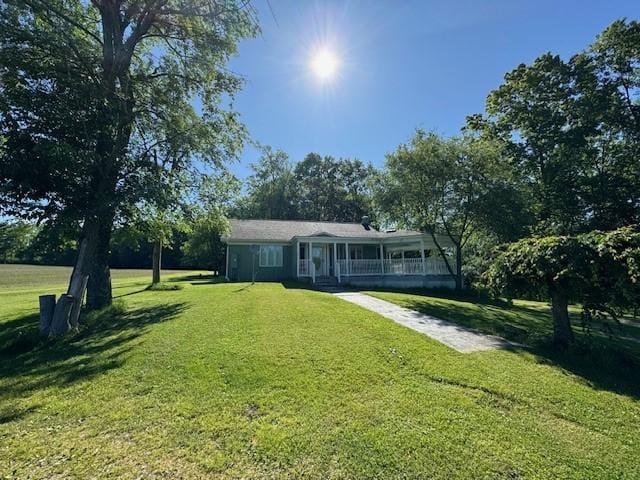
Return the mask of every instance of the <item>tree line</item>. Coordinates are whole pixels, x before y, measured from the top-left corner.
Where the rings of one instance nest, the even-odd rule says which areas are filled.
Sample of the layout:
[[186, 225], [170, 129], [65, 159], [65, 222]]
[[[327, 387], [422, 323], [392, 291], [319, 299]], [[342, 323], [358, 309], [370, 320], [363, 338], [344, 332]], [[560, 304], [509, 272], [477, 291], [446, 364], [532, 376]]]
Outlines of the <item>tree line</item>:
[[[386, 155], [385, 165], [378, 169], [366, 162], [311, 153], [293, 162], [285, 152], [264, 145], [245, 184], [230, 174], [227, 167], [249, 138], [229, 100], [241, 87], [243, 81], [224, 67], [240, 40], [258, 32], [254, 10], [243, 2], [141, 0], [132, 1], [11, 0], [0, 6], [0, 214], [22, 221], [0, 227], [1, 258], [6, 261], [66, 259], [75, 265], [65, 305], [55, 307], [60, 331], [77, 324], [78, 305], [86, 287], [88, 308], [98, 308], [111, 303], [109, 267], [151, 256], [158, 273], [163, 249], [166, 262], [220, 270], [224, 253], [220, 239], [229, 217], [320, 220], [356, 222], [368, 214], [376, 225], [449, 234], [463, 254], [462, 272], [466, 287], [490, 289], [494, 294], [543, 296], [552, 300], [557, 344], [565, 345], [571, 340], [567, 304], [580, 301], [585, 319], [603, 315], [615, 318], [639, 302], [640, 140], [640, 23], [621, 19], [608, 27], [585, 49], [566, 60], [548, 52], [506, 74], [503, 83], [488, 95], [484, 112], [470, 115], [457, 137], [417, 130], [406, 143]], [[609, 296], [598, 295], [593, 286], [616, 290]], [[585, 271], [579, 262], [588, 262], [592, 269]]]

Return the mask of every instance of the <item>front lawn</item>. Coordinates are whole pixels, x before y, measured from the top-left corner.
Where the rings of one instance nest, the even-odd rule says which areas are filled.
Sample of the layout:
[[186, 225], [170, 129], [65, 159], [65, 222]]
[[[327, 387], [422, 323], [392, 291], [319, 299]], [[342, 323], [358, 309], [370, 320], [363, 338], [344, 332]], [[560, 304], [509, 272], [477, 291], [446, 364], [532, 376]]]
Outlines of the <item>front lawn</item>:
[[[122, 299], [122, 306], [91, 317], [87, 328], [68, 342], [49, 343], [20, 354], [5, 351], [0, 359], [0, 478], [456, 478], [639, 478], [640, 387], [622, 374], [614, 383], [576, 373], [548, 358], [523, 350], [461, 354], [419, 334], [329, 294], [278, 284], [218, 284], [187, 278], [180, 282], [185, 288], [174, 291], [149, 291], [133, 286]], [[3, 311], [0, 333], [10, 338], [15, 327], [33, 321], [37, 300], [0, 292]]]

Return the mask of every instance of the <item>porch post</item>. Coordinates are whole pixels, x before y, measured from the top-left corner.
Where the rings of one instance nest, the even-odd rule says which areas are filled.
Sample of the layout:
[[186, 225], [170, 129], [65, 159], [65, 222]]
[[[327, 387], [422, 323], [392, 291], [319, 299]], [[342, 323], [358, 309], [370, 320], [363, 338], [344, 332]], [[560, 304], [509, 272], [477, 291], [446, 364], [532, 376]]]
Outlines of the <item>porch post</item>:
[[401, 252], [402, 270], [402, 274], [404, 275], [406, 274], [405, 267], [404, 249], [402, 249]]
[[335, 278], [337, 276], [336, 271], [337, 273], [337, 243], [338, 242], [334, 241], [333, 246], [333, 257], [334, 269], [333, 274]]
[[306, 256], [307, 268], [307, 275], [311, 275], [312, 252], [312, 244], [311, 242], [307, 242], [307, 252]]
[[422, 238], [420, 241], [421, 256], [422, 272], [423, 276], [424, 275], [426, 274], [425, 265], [424, 246], [424, 241]]
[[297, 279], [300, 275], [300, 242], [301, 241], [297, 240], [296, 245], [296, 273]]
[[226, 257], [225, 276], [226, 280], [229, 281], [229, 246], [227, 243], [226, 248]]
[[384, 260], [383, 249], [383, 245], [381, 242], [379, 245], [380, 254], [381, 270], [381, 274], [385, 275], [384, 274]]
[[346, 274], [349, 275], [351, 274], [351, 265], [349, 248], [349, 244], [347, 241], [345, 244], [345, 255], [347, 270]]

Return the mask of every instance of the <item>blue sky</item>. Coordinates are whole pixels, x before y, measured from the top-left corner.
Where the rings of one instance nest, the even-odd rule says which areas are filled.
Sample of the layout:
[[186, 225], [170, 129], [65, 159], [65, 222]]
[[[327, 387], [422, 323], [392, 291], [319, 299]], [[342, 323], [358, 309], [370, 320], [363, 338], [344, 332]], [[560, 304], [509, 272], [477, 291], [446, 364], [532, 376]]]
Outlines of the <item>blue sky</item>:
[[[482, 111], [486, 94], [500, 84], [505, 73], [547, 51], [567, 57], [583, 49], [609, 24], [619, 17], [640, 18], [639, 1], [512, 0], [332, 1], [299, 1], [271, 0], [272, 14], [266, 0], [254, 0], [260, 16], [262, 32], [260, 37], [242, 42], [238, 56], [229, 67], [246, 78], [246, 84], [234, 104], [255, 141], [285, 150], [295, 162], [311, 151], [325, 155], [354, 158], [382, 167], [385, 154], [407, 140], [415, 128], [434, 129], [446, 135], [456, 134], [469, 114]], [[335, 79], [322, 83], [314, 76], [309, 66], [313, 53], [320, 48], [330, 49], [340, 62]], [[259, 157], [255, 149], [248, 147], [232, 170], [242, 178], [249, 173], [249, 165]]]

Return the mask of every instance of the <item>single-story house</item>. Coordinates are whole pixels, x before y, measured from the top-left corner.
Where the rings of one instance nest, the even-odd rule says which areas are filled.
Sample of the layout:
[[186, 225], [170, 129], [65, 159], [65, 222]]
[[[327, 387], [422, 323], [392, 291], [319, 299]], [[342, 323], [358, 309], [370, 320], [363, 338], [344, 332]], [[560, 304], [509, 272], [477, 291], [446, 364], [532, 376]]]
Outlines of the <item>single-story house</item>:
[[[359, 287], [371, 286], [386, 287], [444, 287], [455, 288], [455, 276], [451, 274], [430, 233], [406, 230], [378, 231], [370, 225], [369, 218], [365, 216], [360, 223], [270, 220], [248, 220], [230, 219], [230, 232], [221, 238], [226, 245], [226, 277], [232, 281], [278, 281], [295, 279], [317, 283], [334, 283]], [[450, 236], [437, 234], [436, 239], [445, 254], [454, 273], [459, 255]]]

